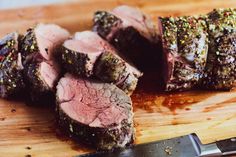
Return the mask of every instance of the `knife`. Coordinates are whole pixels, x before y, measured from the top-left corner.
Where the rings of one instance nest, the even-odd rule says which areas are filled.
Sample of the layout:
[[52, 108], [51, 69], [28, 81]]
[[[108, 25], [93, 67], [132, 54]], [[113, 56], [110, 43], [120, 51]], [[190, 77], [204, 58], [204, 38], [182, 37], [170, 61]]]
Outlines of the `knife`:
[[124, 149], [116, 149], [112, 151], [94, 153], [77, 156], [78, 157], [213, 157], [236, 154], [236, 137], [224, 140], [218, 141], [214, 143], [206, 144], [202, 144], [196, 134], [189, 134], [191, 135], [187, 135], [170, 139], [159, 141], [148, 143], [136, 145], [131, 146]]

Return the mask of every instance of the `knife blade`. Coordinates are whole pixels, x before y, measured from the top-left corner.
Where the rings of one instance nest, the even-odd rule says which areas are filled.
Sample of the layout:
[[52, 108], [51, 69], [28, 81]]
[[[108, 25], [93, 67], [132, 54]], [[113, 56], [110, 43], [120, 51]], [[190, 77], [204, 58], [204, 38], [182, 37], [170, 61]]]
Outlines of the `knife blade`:
[[236, 154], [236, 138], [232, 138], [215, 142], [215, 143], [206, 144], [202, 144], [196, 134], [189, 134], [191, 135], [187, 135], [170, 139], [152, 142], [150, 143], [140, 144], [131, 146], [124, 149], [116, 149], [112, 151], [100, 152], [99, 152], [88, 154], [77, 156], [78, 157], [213, 157], [227, 155]]

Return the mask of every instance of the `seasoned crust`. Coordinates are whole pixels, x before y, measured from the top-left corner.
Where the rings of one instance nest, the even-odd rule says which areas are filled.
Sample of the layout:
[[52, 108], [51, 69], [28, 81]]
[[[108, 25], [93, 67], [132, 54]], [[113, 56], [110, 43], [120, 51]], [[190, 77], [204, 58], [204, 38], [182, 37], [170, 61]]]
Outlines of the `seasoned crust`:
[[23, 63], [24, 65], [31, 61], [32, 60], [36, 58], [38, 59], [36, 60], [43, 60], [42, 56], [41, 55], [37, 55], [37, 54], [39, 51], [34, 30], [34, 28], [29, 28], [26, 32], [26, 33], [22, 38], [20, 46], [20, 50], [22, 54], [23, 61], [24, 61]]
[[14, 32], [7, 35], [0, 40], [0, 91], [0, 96], [4, 98], [9, 98], [13, 96], [17, 96], [25, 87], [25, 84], [23, 78], [23, 74], [22, 69], [23, 69], [22, 65], [22, 61], [21, 54], [18, 49], [18, 43], [20, 39], [20, 35], [18, 33]]
[[196, 17], [187, 16], [185, 17], [174, 18], [172, 17], [159, 19], [160, 24], [159, 24], [162, 36], [162, 40], [163, 54], [162, 58], [163, 60], [163, 66], [162, 70], [163, 78], [165, 85], [164, 89], [167, 91], [179, 91], [191, 89], [198, 85], [200, 80], [203, 76], [205, 66], [206, 62], [208, 47], [208, 38], [206, 30], [206, 25], [204, 19], [201, 17], [196, 18]]
[[104, 38], [109, 40], [109, 34], [116, 28], [120, 27], [122, 21], [114, 15], [108, 12], [104, 11], [97, 11], [94, 13], [93, 24], [93, 31], [98, 32], [100, 36]]
[[204, 78], [202, 82], [202, 88], [221, 90], [228, 90], [233, 88], [235, 80], [236, 72], [236, 66], [235, 68], [236, 60], [236, 26], [236, 9], [215, 9], [208, 14], [207, 22], [210, 44], [209, 42], [209, 47], [210, 47], [207, 61], [206, 70]]
[[213, 52], [212, 50], [209, 54], [205, 75], [203, 82], [203, 86], [204, 88], [220, 90], [229, 90], [234, 87], [234, 85], [236, 74], [236, 61], [235, 63], [236, 57], [236, 53], [235, 55], [236, 49], [236, 31], [234, 30], [235, 32], [226, 33], [222, 36], [216, 38], [216, 43], [217, 50]]
[[119, 88], [126, 92], [126, 94], [131, 95], [132, 93], [135, 89], [138, 82], [138, 78], [142, 76], [142, 73], [138, 71], [135, 73], [134, 68], [133, 70], [129, 64], [128, 64], [122, 59], [113, 53], [107, 52], [106, 52], [102, 54], [98, 60], [95, 69], [95, 75], [100, 79], [105, 82], [112, 83], [116, 84]]
[[77, 75], [80, 76], [84, 76], [89, 77], [93, 75], [93, 63], [89, 62], [91, 61], [90, 55], [83, 52], [77, 52], [69, 49], [65, 47], [62, 47], [60, 51], [61, 51], [61, 57], [62, 65], [67, 71]]

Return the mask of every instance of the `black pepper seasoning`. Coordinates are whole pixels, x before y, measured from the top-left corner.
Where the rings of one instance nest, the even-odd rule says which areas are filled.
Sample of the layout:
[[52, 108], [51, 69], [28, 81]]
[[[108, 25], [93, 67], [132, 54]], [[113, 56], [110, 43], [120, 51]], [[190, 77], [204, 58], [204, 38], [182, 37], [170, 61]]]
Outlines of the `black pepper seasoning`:
[[236, 33], [236, 9], [216, 9], [208, 14], [207, 22], [209, 37], [210, 41], [209, 46], [210, 47], [209, 52], [206, 69], [205, 76], [202, 84], [204, 88], [213, 89], [224, 90], [228, 90], [232, 88], [235, 81], [236, 71]]
[[174, 17], [160, 18], [162, 35], [163, 56], [162, 60], [164, 61], [163, 66], [164, 82], [166, 83], [165, 90], [168, 91], [180, 90], [185, 90], [193, 88], [198, 84], [199, 80], [203, 75], [203, 71], [205, 66], [207, 55], [208, 46], [207, 45], [208, 41], [205, 22], [202, 17], [182, 16], [184, 17], [172, 18]]
[[17, 95], [20, 90], [25, 87], [22, 74], [22, 69], [19, 65], [21, 61], [20, 56], [18, 52], [18, 43], [20, 39], [20, 35], [18, 33], [14, 32], [7, 35], [0, 40], [0, 83], [1, 89], [5, 89], [6, 90], [1, 90], [0, 96], [6, 98], [15, 95]]

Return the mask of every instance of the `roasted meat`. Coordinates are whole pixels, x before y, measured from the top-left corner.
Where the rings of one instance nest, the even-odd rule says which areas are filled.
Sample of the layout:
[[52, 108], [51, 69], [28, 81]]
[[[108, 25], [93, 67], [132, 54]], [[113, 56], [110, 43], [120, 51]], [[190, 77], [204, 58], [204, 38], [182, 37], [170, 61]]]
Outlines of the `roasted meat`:
[[202, 88], [221, 90], [227, 90], [231, 89], [234, 85], [236, 73], [236, 9], [216, 9], [209, 13], [208, 16], [207, 21], [209, 37], [209, 52], [207, 61], [206, 70], [204, 78], [202, 82]]
[[138, 78], [141, 77], [142, 73], [132, 66], [126, 62], [118, 56], [116, 54], [108, 52], [106, 52], [102, 54], [98, 60], [95, 69], [95, 75], [100, 79], [105, 82], [109, 83], [113, 83], [116, 85], [126, 93], [129, 95], [131, 95], [135, 89], [137, 85], [138, 81]]
[[97, 32], [102, 37], [112, 44], [115, 48], [131, 61], [139, 68], [143, 71], [147, 71], [151, 69], [156, 69], [156, 64], [159, 60], [159, 53], [155, 50], [158, 46], [158, 42], [157, 33], [155, 28], [150, 18], [142, 13], [139, 9], [126, 6], [120, 6], [109, 12], [105, 11], [97, 11], [94, 16], [94, 23], [93, 30]]
[[7, 35], [3, 37], [0, 41], [0, 97], [7, 98], [11, 98], [12, 96], [16, 96], [21, 93], [24, 89], [25, 86], [23, 78], [23, 70], [21, 53], [20, 53], [18, 48], [19, 46], [19, 42], [20, 36], [18, 33], [14, 32]]
[[112, 149], [118, 147], [123, 147], [132, 143], [134, 137], [133, 118], [132, 103], [130, 97], [128, 96], [121, 90], [114, 85], [75, 77], [67, 73], [59, 82], [57, 88], [57, 105], [58, 123], [60, 127], [76, 140], [93, 147], [97, 149], [107, 150]]
[[107, 83], [111, 83], [115, 84], [123, 90], [128, 94], [132, 93], [136, 87], [138, 80], [138, 78], [143, 74], [139, 71], [130, 63], [121, 58], [114, 48], [107, 42], [100, 37], [94, 32], [89, 31], [80, 32], [76, 33], [74, 39], [70, 39], [65, 41], [61, 49], [61, 55], [62, 65], [66, 71], [70, 72], [78, 76], [96, 77], [103, 81]]
[[100, 55], [105, 51], [114, 51], [108, 44], [95, 33], [90, 31], [86, 31], [82, 32], [79, 32], [75, 34], [74, 39], [70, 39], [65, 41], [62, 47], [61, 53], [62, 63], [64, 68], [68, 71], [77, 75], [89, 77], [94, 74], [93, 73], [94, 65]]
[[25, 70], [24, 71], [28, 86], [30, 89], [31, 95], [33, 96], [32, 100], [45, 100], [46, 98], [40, 96], [46, 95], [53, 92], [55, 86], [56, 81], [58, 81], [60, 73], [60, 69], [57, 63], [56, 59], [58, 47], [67, 39], [69, 38], [70, 34], [64, 29], [56, 25], [52, 24], [39, 24], [35, 27], [27, 30], [27, 32], [22, 40], [21, 50], [23, 58], [23, 65]]
[[201, 17], [197, 18], [189, 16], [184, 17], [174, 18], [173, 17], [163, 18], [159, 18], [159, 24], [162, 43], [163, 52], [162, 57], [162, 75], [164, 83], [164, 90], [169, 91], [178, 91], [190, 89], [194, 88], [195, 86], [199, 84], [199, 80], [203, 77], [204, 70], [206, 62], [208, 49], [208, 35], [207, 33], [205, 19]]
[[[35, 102], [53, 102], [55, 98], [53, 92], [54, 94], [55, 87], [59, 78], [59, 68], [51, 61], [42, 61], [44, 62], [27, 64], [27, 67], [25, 67], [25, 76], [27, 83], [30, 88], [30, 93], [32, 101]], [[41, 101], [42, 97], [44, 99], [46, 99]]]

